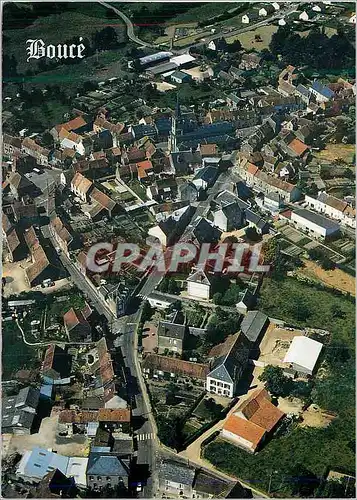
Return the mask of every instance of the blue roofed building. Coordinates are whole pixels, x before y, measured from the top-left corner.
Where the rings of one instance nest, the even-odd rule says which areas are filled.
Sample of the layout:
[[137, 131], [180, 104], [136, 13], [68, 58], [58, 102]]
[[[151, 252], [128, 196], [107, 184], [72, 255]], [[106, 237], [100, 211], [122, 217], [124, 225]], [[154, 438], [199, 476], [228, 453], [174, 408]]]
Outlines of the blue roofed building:
[[316, 97], [316, 101], [319, 103], [327, 102], [332, 99], [335, 95], [334, 93], [331, 89], [324, 85], [319, 82], [320, 81], [315, 80], [309, 89], [311, 93], [312, 94]]
[[36, 447], [31, 450], [26, 451], [18, 465], [17, 471], [17, 475], [30, 482], [38, 482], [47, 474], [52, 471], [57, 469], [65, 475], [66, 475], [67, 469], [69, 462], [69, 458], [45, 449]]
[[106, 486], [128, 488], [129, 469], [127, 464], [116, 455], [111, 453], [101, 453], [91, 452], [89, 456], [87, 470], [86, 474], [87, 478], [87, 487], [95, 490], [99, 490]]

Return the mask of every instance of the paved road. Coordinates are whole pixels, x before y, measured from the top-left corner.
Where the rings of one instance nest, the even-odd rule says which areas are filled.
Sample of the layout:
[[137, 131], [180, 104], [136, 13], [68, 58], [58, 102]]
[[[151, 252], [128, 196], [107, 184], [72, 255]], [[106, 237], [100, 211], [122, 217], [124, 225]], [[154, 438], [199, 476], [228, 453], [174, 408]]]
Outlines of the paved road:
[[126, 26], [128, 38], [135, 43], [143, 47], [149, 47], [156, 48], [158, 47], [154, 45], [144, 41], [140, 39], [135, 35], [134, 31], [134, 27], [130, 19], [121, 11], [116, 8], [112, 5], [108, 3], [103, 1], [99, 1], [99, 3], [115, 12], [124, 22]]
[[204, 38], [204, 41], [197, 42], [189, 45], [184, 48], [177, 51], [179, 53], [186, 53], [189, 49], [206, 45], [211, 41], [222, 38], [222, 36], [227, 37], [231, 37], [236, 36], [240, 34], [254, 30], [257, 28], [262, 27], [268, 24], [272, 21], [282, 18], [290, 14], [296, 10], [296, 6], [293, 5], [285, 9], [282, 9], [271, 16], [263, 19], [254, 24], [250, 24], [242, 28], [240, 28], [230, 31], [227, 33], [220, 31], [213, 34]]
[[[205, 38], [204, 41], [194, 43], [181, 49], [169, 49], [176, 54], [182, 54], [188, 52], [190, 48], [203, 46], [212, 41], [220, 38], [223, 36], [232, 37], [258, 28], [270, 23], [270, 22], [288, 15], [296, 10], [296, 6], [292, 5], [273, 14], [273, 15], [255, 23], [226, 33], [220, 31]], [[143, 47], [148, 47], [156, 49], [160, 49], [160, 45], [151, 44], [142, 40], [135, 35], [133, 22], [122, 12], [109, 3], [99, 0], [99, 3], [115, 12], [124, 22], [126, 26], [128, 38], [135, 43]]]
[[129, 400], [133, 407], [133, 415], [137, 417], [138, 423], [135, 433], [139, 436], [138, 441], [138, 464], [147, 466], [148, 481], [144, 487], [143, 494], [144, 498], [151, 498], [156, 488], [156, 466], [156, 428], [145, 386], [141, 373], [137, 357], [137, 341], [136, 328], [141, 312], [140, 310], [130, 315], [119, 318], [115, 318], [103, 299], [97, 293], [70, 259], [63, 253], [59, 256], [63, 265], [71, 275], [72, 280], [91, 302], [92, 306], [96, 309], [98, 313], [104, 315], [108, 321], [108, 326], [114, 339], [114, 345], [120, 347], [124, 359], [127, 384], [127, 392]]

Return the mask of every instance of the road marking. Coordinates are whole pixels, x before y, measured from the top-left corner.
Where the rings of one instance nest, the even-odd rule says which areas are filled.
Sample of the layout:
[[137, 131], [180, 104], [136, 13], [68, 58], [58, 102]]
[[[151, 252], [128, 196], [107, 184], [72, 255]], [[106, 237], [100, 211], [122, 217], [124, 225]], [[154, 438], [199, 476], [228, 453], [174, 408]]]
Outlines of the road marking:
[[138, 434], [137, 437], [138, 441], [144, 441], [148, 440], [153, 439], [153, 433], [148, 433], [144, 434], [145, 433], [141, 434]]

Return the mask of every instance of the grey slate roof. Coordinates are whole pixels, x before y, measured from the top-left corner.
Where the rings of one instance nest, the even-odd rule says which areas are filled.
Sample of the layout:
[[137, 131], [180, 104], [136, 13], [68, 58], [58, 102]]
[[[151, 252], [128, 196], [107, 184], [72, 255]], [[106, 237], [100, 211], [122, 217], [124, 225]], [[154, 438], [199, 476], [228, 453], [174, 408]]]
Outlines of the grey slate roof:
[[2, 428], [5, 429], [14, 426], [23, 427], [27, 429], [31, 429], [38, 405], [39, 397], [39, 390], [28, 386], [27, 388], [21, 389], [17, 396], [10, 396], [2, 398]]
[[128, 471], [126, 467], [120, 459], [116, 455], [96, 453], [90, 453], [88, 461], [87, 471], [87, 475], [91, 474], [96, 475], [113, 475], [122, 477], [124, 476], [128, 476]]
[[160, 465], [159, 474], [161, 479], [167, 480], [189, 486], [192, 486], [195, 474], [195, 470], [188, 467], [186, 465], [171, 461], [163, 461]]
[[310, 211], [305, 209], [298, 209], [294, 211], [294, 213], [303, 218], [321, 227], [326, 229], [330, 229], [339, 230], [340, 226], [339, 224], [319, 214]]
[[186, 329], [185, 325], [177, 324], [166, 321], [160, 321], [158, 329], [158, 336], [161, 337], [166, 337], [178, 339], [183, 340], [185, 335]]
[[202, 470], [198, 470], [195, 479], [194, 485], [193, 487], [195, 491], [212, 495], [215, 497], [220, 497], [224, 498], [228, 492], [233, 488], [233, 484], [223, 480], [216, 476], [210, 474]]
[[256, 311], [249, 311], [243, 320], [241, 325], [241, 329], [245, 336], [252, 342], [256, 342], [260, 335], [266, 325], [268, 318], [265, 314], [259, 311], [255, 310]]
[[218, 242], [222, 233], [219, 229], [214, 226], [205, 218], [201, 218], [194, 228], [193, 231], [194, 236], [200, 244], [203, 243], [211, 243]]
[[237, 370], [241, 372], [242, 365], [247, 361], [248, 355], [248, 350], [242, 334], [238, 333], [229, 337], [228, 337], [224, 343], [219, 346], [216, 346], [213, 350], [222, 348], [222, 352], [214, 360], [211, 367], [211, 371], [208, 375], [208, 377], [214, 378], [224, 382], [231, 383], [235, 382]]

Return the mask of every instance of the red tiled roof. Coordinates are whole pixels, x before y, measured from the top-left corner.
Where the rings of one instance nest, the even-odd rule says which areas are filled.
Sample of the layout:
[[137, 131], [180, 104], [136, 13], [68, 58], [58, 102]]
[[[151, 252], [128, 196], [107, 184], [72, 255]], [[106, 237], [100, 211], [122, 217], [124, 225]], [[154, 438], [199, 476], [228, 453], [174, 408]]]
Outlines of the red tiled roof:
[[300, 156], [308, 149], [308, 146], [298, 139], [296, 138], [289, 143], [289, 148], [293, 150], [294, 152]]
[[248, 162], [247, 165], [247, 169], [246, 167], [247, 172], [248, 172], [253, 175], [257, 175], [256, 174], [259, 170], [259, 168], [253, 164]]
[[90, 197], [100, 205], [110, 211], [111, 210], [115, 207], [116, 203], [108, 196], [98, 189], [96, 188], [95, 187], [91, 193]]
[[264, 387], [253, 392], [249, 398], [243, 402], [239, 409], [248, 420], [263, 428], [268, 432], [270, 432], [284, 415], [284, 413], [271, 403], [269, 394]]
[[77, 172], [74, 176], [71, 183], [77, 189], [83, 193], [87, 193], [93, 183], [79, 172]]
[[31, 284], [50, 264], [47, 256], [42, 246], [40, 245], [31, 251], [32, 257], [34, 261], [32, 265], [25, 269], [25, 272], [30, 283]]
[[57, 131], [60, 131], [62, 128], [68, 131], [74, 130], [86, 125], [86, 121], [80, 116], [77, 117], [65, 123], [57, 125], [55, 127]]
[[33, 226], [31, 226], [31, 227], [24, 231], [24, 238], [27, 245], [31, 253], [35, 249], [39, 246], [39, 242], [37, 237]]
[[67, 243], [72, 241], [73, 237], [72, 236], [64, 225], [60, 218], [57, 216], [56, 218], [51, 221], [51, 225], [57, 234], [62, 240], [67, 242]]
[[205, 364], [194, 363], [175, 358], [168, 357], [155, 354], [150, 354], [143, 360], [143, 368], [154, 370], [160, 370], [167, 373], [174, 373], [181, 376], [201, 379], [205, 379], [209, 371], [209, 366]]
[[147, 171], [153, 169], [153, 166], [150, 160], [144, 160], [146, 161], [138, 162], [137, 165], [138, 171], [138, 175], [139, 179], [142, 178], [146, 178], [147, 176]]
[[100, 408], [98, 414], [98, 421], [107, 422], [130, 422], [131, 418], [131, 414], [130, 409], [110, 409]]
[[67, 409], [60, 412], [58, 420], [59, 423], [72, 423], [83, 424], [91, 422], [98, 422], [98, 411], [79, 411]]
[[86, 320], [81, 311], [76, 311], [72, 308], [64, 314], [63, 319], [64, 325], [70, 330], [79, 324], [88, 325], [89, 327], [89, 323]]
[[246, 440], [252, 443], [254, 449], [257, 447], [263, 438], [266, 432], [264, 429], [254, 423], [232, 414], [226, 421], [223, 427], [223, 429], [236, 435], [241, 437]]
[[12, 252], [20, 245], [20, 241], [16, 230], [14, 227], [8, 234], [6, 238], [8, 247], [11, 252]]

